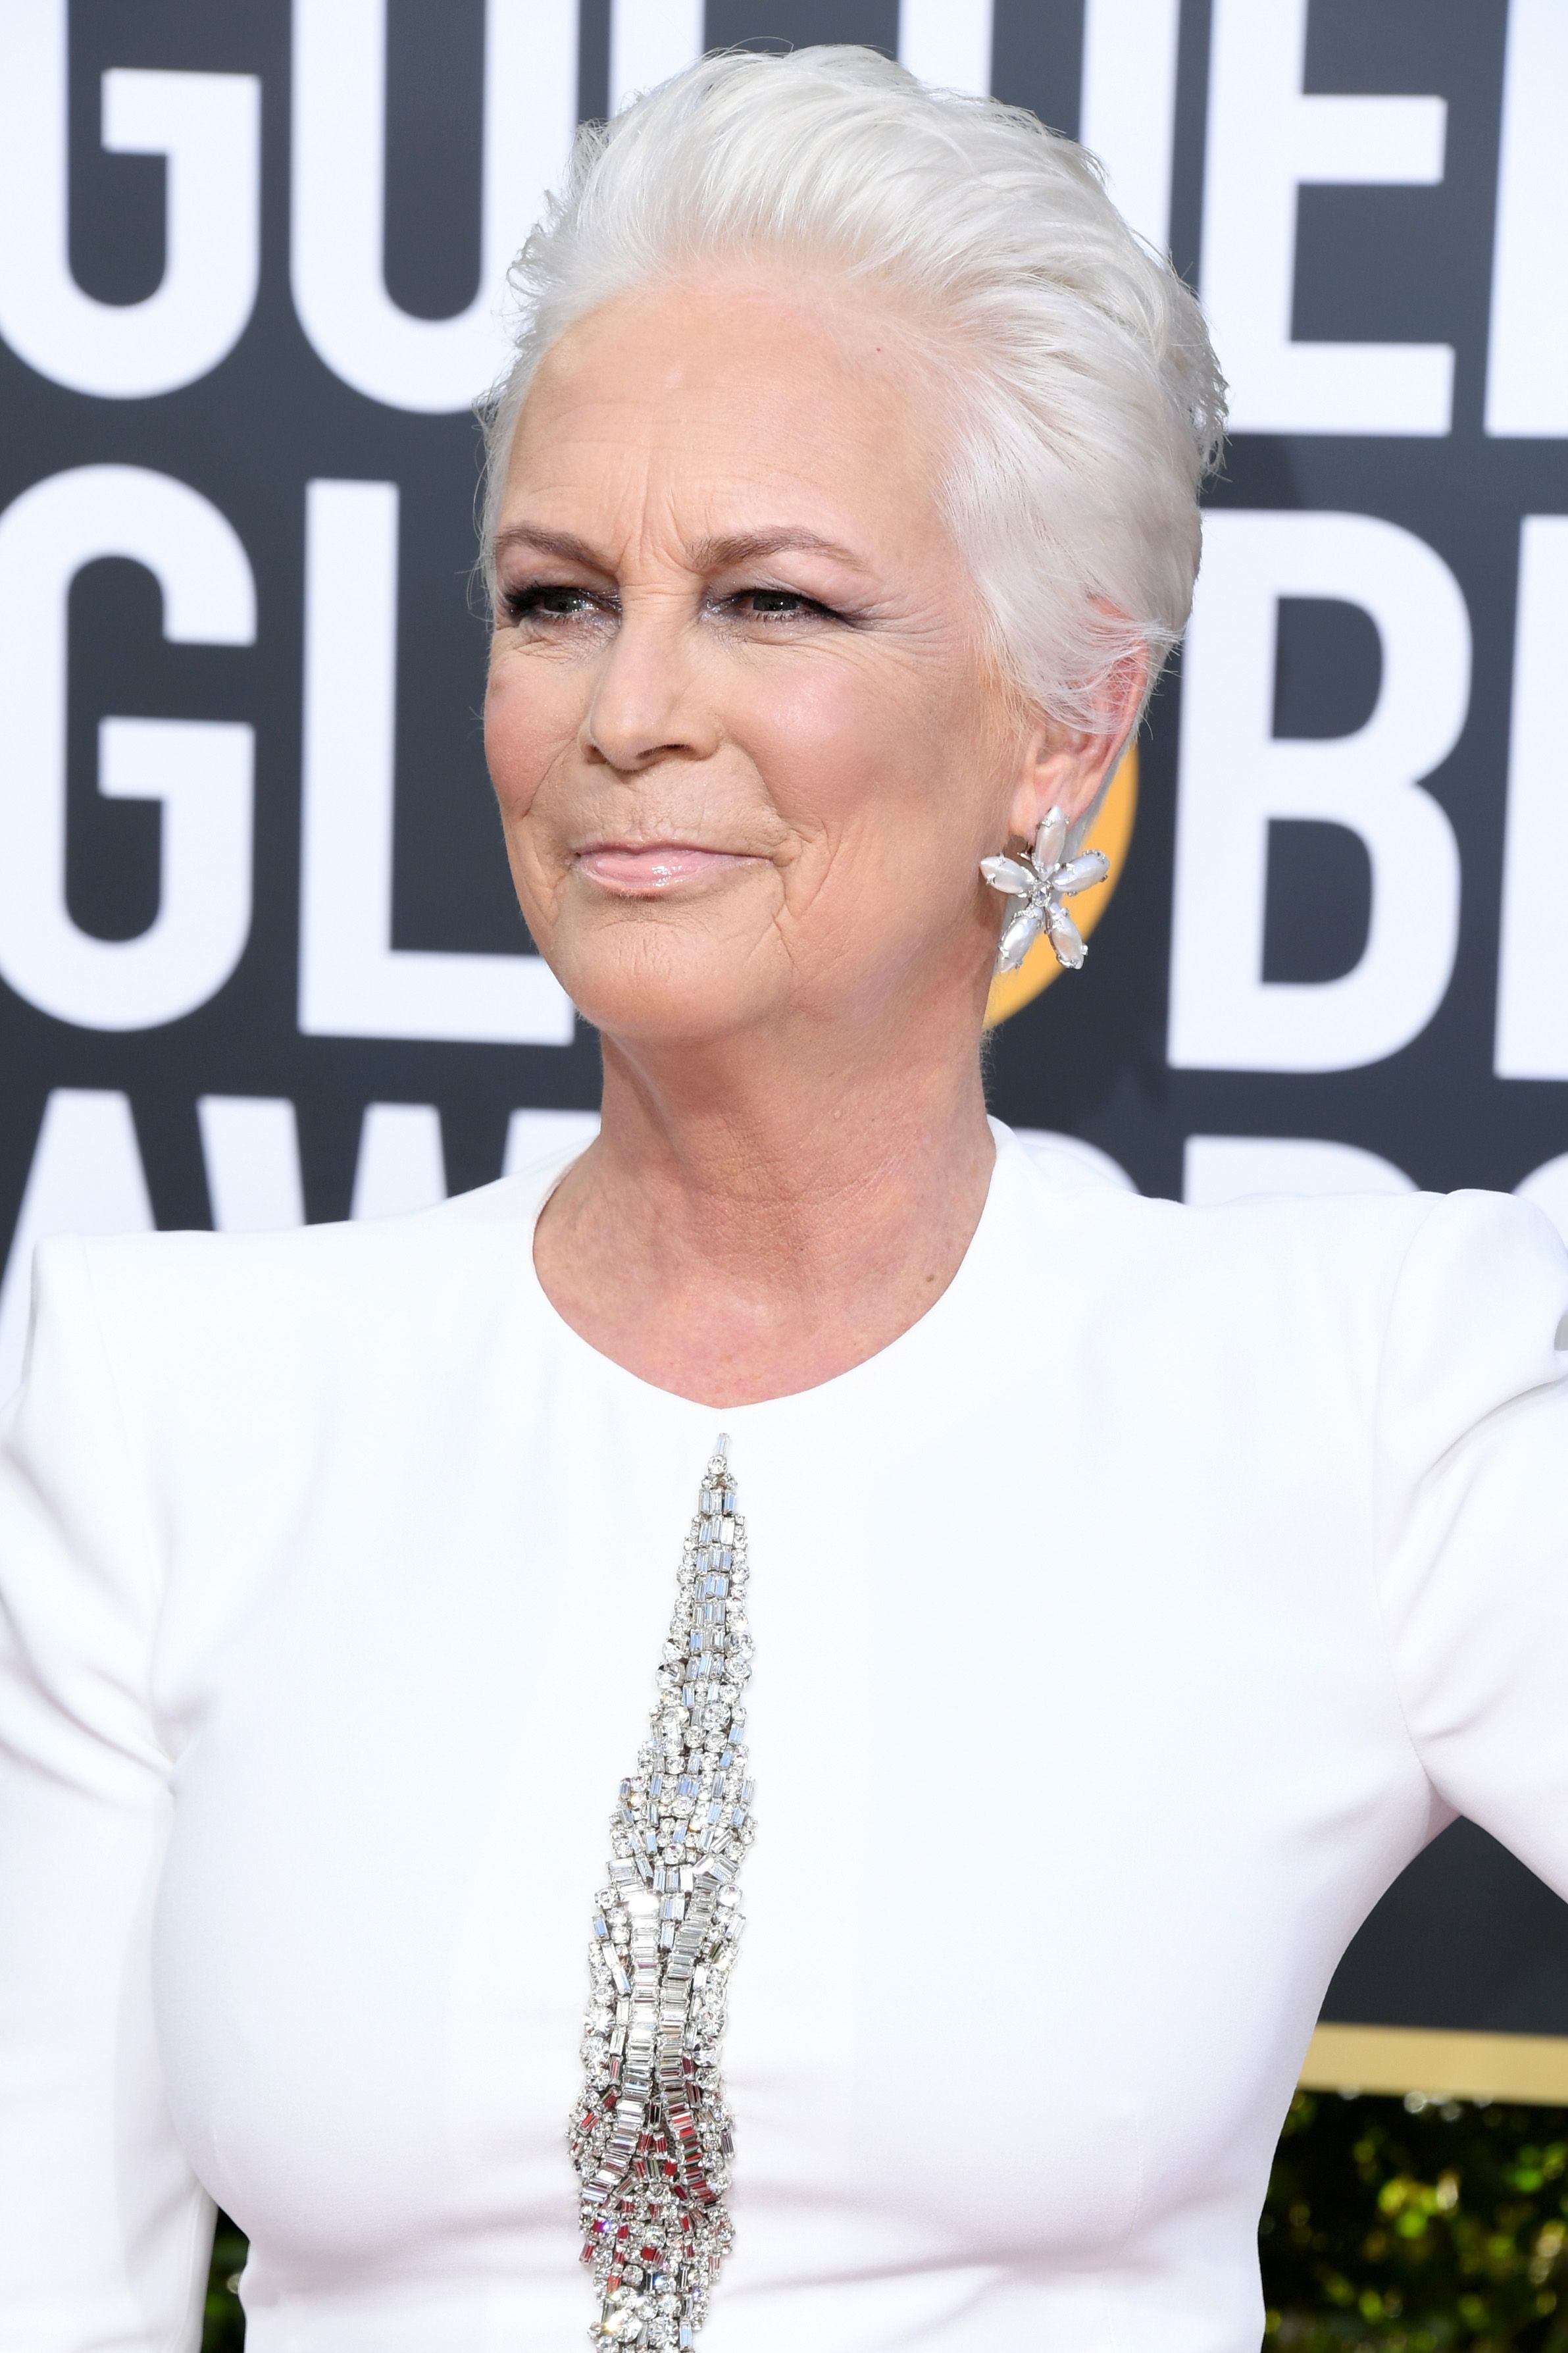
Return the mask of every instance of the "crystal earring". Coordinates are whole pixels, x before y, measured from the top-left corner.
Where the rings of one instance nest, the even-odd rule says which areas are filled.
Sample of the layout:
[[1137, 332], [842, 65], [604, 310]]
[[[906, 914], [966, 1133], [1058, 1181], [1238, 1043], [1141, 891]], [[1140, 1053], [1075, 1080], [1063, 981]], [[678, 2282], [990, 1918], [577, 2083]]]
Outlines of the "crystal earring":
[[1079, 969], [1087, 954], [1086, 944], [1061, 900], [1107, 879], [1110, 864], [1103, 853], [1093, 849], [1064, 860], [1069, 821], [1060, 807], [1054, 807], [1044, 816], [1026, 864], [1005, 854], [984, 858], [980, 863], [980, 872], [989, 885], [1019, 903], [1009, 916], [1000, 938], [997, 972], [1016, 970], [1041, 933], [1045, 932], [1062, 967]]

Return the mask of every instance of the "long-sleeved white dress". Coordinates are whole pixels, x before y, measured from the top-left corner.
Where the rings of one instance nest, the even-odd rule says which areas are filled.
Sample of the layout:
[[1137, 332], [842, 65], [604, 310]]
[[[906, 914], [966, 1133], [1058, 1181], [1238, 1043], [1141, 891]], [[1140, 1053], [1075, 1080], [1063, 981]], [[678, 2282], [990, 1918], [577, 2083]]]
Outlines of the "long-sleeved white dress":
[[1568, 1894], [1568, 1259], [1538, 1214], [1499, 1197], [1251, 1203], [1205, 1213], [1085, 1184], [1071, 1162], [1040, 1167], [1003, 1131], [987, 1208], [952, 1288], [893, 1346], [809, 1393], [721, 1412], [656, 1390], [595, 1353], [550, 1308], [531, 1262], [545, 1167], [413, 1219], [276, 1236], [52, 1243], [42, 1250], [32, 1367], [0, 1493], [0, 2353], [170, 2353], [193, 2345], [214, 2198], [251, 2234], [245, 2294], [252, 2353], [552, 2353], [580, 2345], [597, 2306], [577, 2259], [564, 2122], [577, 2085], [589, 1922], [616, 1788], [645, 1731], [683, 1535], [715, 1432], [727, 1427], [751, 1537], [756, 1819], [725, 2069], [736, 2126], [735, 2243], [700, 2353], [1251, 2353], [1261, 2330], [1254, 2232], [1273, 2145], [1331, 1969], [1378, 1893], [1457, 1810], [1470, 1814]]

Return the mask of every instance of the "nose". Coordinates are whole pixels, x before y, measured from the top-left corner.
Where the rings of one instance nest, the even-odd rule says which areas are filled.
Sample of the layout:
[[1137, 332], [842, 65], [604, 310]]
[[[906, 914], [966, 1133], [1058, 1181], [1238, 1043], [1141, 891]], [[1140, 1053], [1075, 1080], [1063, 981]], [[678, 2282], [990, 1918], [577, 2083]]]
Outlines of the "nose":
[[618, 771], [634, 774], [668, 756], [707, 757], [717, 748], [721, 731], [703, 689], [702, 666], [694, 640], [699, 623], [680, 612], [676, 599], [628, 597], [596, 680], [584, 722], [583, 749]]

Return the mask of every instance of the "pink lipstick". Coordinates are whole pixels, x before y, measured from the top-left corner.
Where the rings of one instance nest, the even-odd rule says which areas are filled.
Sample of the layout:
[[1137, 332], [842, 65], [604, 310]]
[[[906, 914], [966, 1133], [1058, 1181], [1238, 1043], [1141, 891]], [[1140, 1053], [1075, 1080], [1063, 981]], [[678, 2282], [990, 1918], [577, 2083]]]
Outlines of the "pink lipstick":
[[752, 861], [742, 854], [708, 849], [689, 843], [663, 842], [641, 845], [605, 843], [578, 852], [576, 861], [580, 872], [612, 893], [626, 896], [657, 896], [684, 882], [699, 880]]

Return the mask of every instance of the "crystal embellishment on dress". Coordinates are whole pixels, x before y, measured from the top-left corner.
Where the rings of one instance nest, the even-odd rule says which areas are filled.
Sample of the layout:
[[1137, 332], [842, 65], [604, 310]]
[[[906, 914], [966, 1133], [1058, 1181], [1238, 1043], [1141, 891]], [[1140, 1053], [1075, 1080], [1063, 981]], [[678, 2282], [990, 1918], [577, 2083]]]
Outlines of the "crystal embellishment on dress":
[[1000, 938], [997, 971], [1016, 970], [1042, 931], [1046, 932], [1059, 964], [1074, 970], [1083, 965], [1087, 945], [1061, 900], [1106, 880], [1110, 865], [1103, 853], [1093, 849], [1064, 860], [1069, 822], [1060, 807], [1053, 807], [1042, 820], [1026, 864], [1004, 855], [984, 858], [979, 867], [985, 882], [1019, 903], [1009, 916]]
[[728, 1987], [742, 1926], [736, 1876], [753, 1835], [743, 1701], [752, 1657], [746, 1609], [748, 1550], [723, 1435], [709, 1462], [679, 1572], [677, 1598], [647, 1737], [611, 1818], [607, 1883], [597, 1894], [589, 1957], [590, 1997], [582, 2046], [585, 2084], [569, 2127], [572, 2157], [579, 2178], [583, 2260], [591, 2266], [601, 2313], [588, 2333], [594, 2344], [661, 2350], [691, 2347], [733, 2232], [725, 2200], [733, 2145], [719, 2066]]

